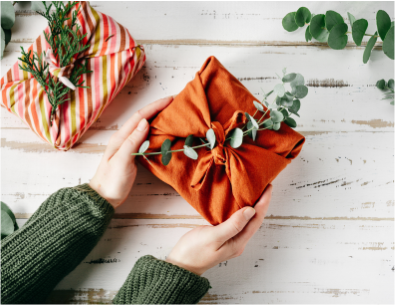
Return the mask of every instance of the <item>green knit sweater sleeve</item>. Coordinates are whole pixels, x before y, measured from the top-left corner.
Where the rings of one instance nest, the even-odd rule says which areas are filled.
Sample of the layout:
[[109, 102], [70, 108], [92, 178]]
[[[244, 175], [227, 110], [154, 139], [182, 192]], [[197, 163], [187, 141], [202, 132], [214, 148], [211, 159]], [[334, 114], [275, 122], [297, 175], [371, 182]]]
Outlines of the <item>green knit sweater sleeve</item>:
[[84, 259], [97, 243], [107, 227], [114, 212], [113, 207], [86, 184], [71, 188], [62, 189], [51, 195], [40, 207], [27, 222], [24, 226], [1, 241], [1, 299], [3, 304], [16, 303], [44, 303], [49, 294], [60, 281], [75, 268]]
[[209, 281], [205, 278], [165, 261], [157, 259], [149, 254], [140, 258], [136, 263], [124, 284], [112, 302], [115, 304], [193, 304], [198, 303], [201, 298], [206, 294], [210, 287]]

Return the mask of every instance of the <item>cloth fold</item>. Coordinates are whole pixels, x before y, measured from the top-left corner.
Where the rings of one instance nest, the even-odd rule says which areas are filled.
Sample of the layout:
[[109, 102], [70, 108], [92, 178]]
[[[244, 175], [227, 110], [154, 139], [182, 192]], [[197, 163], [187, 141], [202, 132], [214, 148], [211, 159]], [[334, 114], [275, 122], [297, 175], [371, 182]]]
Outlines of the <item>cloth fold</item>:
[[[162, 165], [160, 156], [149, 156], [150, 162], [140, 157], [139, 161], [159, 178], [170, 185], [177, 191], [206, 219], [213, 225], [221, 223], [230, 217], [235, 211], [246, 206], [253, 206], [259, 198], [266, 187], [300, 152], [305, 139], [302, 135], [293, 130], [283, 122], [279, 131], [267, 130], [259, 131], [255, 142], [248, 137], [244, 137], [243, 145], [236, 149], [231, 147], [229, 141], [225, 141], [226, 137], [234, 128], [243, 126], [247, 123], [246, 112], [253, 116], [256, 110], [253, 101], [259, 101], [214, 57], [210, 57], [206, 61], [194, 79], [175, 97], [174, 101], [151, 122], [150, 148], [147, 152], [160, 150], [161, 145], [166, 138], [172, 140], [172, 150], [182, 149], [187, 136], [191, 134], [198, 138], [205, 138], [207, 130], [212, 128], [216, 134], [217, 146], [212, 150], [204, 148], [197, 149], [199, 158], [195, 161], [180, 153], [174, 153], [171, 162], [166, 166]], [[254, 116], [257, 120], [262, 113], [259, 113]], [[194, 146], [199, 143], [196, 138]]]

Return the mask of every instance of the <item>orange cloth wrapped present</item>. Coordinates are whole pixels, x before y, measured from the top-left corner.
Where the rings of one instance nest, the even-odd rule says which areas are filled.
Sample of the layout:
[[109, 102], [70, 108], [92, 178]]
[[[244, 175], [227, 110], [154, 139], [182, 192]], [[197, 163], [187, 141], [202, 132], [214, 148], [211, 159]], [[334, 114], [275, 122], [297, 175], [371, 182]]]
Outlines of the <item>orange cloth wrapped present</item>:
[[[45, 51], [45, 59], [49, 64], [49, 73], [67, 86], [74, 87], [67, 78], [73, 68], [77, 65], [87, 62], [88, 70], [92, 70], [92, 73], [82, 74], [80, 81], [84, 81], [83, 85], [90, 88], [77, 88], [69, 93], [70, 100], [57, 107], [53, 121], [51, 115], [52, 107], [43, 88], [31, 74], [19, 68], [22, 63], [18, 60], [14, 65], [1, 79], [1, 105], [19, 117], [41, 138], [59, 150], [69, 150], [87, 130], [99, 117], [125, 85], [142, 68], [146, 58], [143, 48], [137, 45], [127, 30], [110, 17], [97, 11], [90, 6], [88, 2], [78, 2], [71, 12], [79, 9], [77, 16], [77, 22], [81, 27], [80, 36], [87, 34], [83, 41], [84, 45], [91, 45], [88, 49], [76, 56], [70, 65], [61, 68], [42, 33], [29, 48], [40, 55]], [[49, 33], [48, 26], [44, 32]]]
[[214, 225], [221, 223], [227, 219], [236, 211], [246, 206], [254, 206], [266, 187], [301, 151], [305, 138], [300, 134], [283, 123], [279, 131], [267, 130], [259, 131], [255, 141], [248, 137], [244, 137], [243, 145], [236, 149], [231, 147], [228, 141], [224, 142], [227, 134], [236, 127], [242, 128], [246, 123], [247, 119], [244, 113], [254, 114], [256, 110], [253, 101], [259, 101], [231, 74], [227, 71], [215, 57], [210, 57], [205, 62], [193, 81], [189, 82], [182, 92], [175, 97], [174, 101], [151, 122], [150, 146], [148, 152], [160, 151], [161, 146], [165, 139], [170, 139], [172, 143], [171, 150], [182, 149], [186, 138], [191, 134], [195, 136], [194, 145], [200, 145], [199, 137], [205, 139], [207, 130], [212, 128], [216, 136], [217, 144], [213, 150], [202, 148], [196, 150], [199, 156], [197, 160], [192, 160], [182, 153], [174, 153], [169, 164], [165, 167], [161, 162], [161, 155], [149, 156], [149, 162], [142, 157], [138, 157], [140, 162], [159, 178], [170, 185], [186, 200], [208, 221]]

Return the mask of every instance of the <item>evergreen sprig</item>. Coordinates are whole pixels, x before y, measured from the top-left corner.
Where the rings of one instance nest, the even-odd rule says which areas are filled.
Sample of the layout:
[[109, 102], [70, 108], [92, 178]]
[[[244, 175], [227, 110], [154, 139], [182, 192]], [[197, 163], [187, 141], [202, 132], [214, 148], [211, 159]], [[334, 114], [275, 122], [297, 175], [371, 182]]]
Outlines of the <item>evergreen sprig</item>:
[[283, 19], [282, 24], [284, 29], [289, 32], [295, 31], [300, 27], [307, 25], [305, 36], [306, 42], [311, 41], [313, 37], [320, 42], [327, 42], [329, 47], [336, 50], [340, 50], [346, 47], [348, 40], [348, 34], [351, 34], [354, 41], [357, 46], [361, 46], [362, 40], [364, 36], [371, 36], [364, 51], [363, 57], [363, 61], [366, 65], [370, 57], [373, 48], [379, 37], [383, 42], [383, 50], [387, 57], [394, 60], [394, 23], [385, 11], [379, 10], [376, 15], [376, 19], [377, 31], [373, 34], [367, 34], [368, 22], [366, 19], [357, 19], [351, 14], [347, 12], [351, 27], [351, 33], [348, 29], [348, 26], [341, 15], [336, 12], [330, 10], [323, 14], [314, 15], [305, 7], [301, 7], [295, 12], [288, 13]]
[[[298, 111], [301, 105], [300, 100], [308, 95], [308, 89], [304, 84], [304, 77], [298, 73], [292, 73], [286, 74], [286, 69], [284, 69], [281, 83], [276, 85], [273, 90], [264, 95], [262, 102], [253, 101], [256, 110], [253, 115], [246, 112], [245, 114], [248, 120], [247, 124], [241, 128], [236, 128], [231, 131], [225, 141], [229, 141], [230, 147], [237, 148], [242, 145], [245, 136], [249, 136], [255, 142], [258, 131], [269, 130], [279, 131], [282, 122], [293, 128], [297, 126], [296, 122], [291, 116], [293, 114], [299, 117]], [[213, 129], [209, 129], [206, 134], [206, 139], [198, 138], [204, 144], [193, 146], [194, 136], [190, 135], [186, 138], [183, 149], [171, 150], [171, 141], [167, 138], [162, 144], [160, 152], [146, 152], [151, 144], [147, 139], [141, 146], [138, 153], [131, 154], [142, 156], [149, 162], [147, 156], [156, 155], [162, 155], [161, 161], [163, 165], [168, 165], [172, 157], [172, 153], [183, 152], [188, 157], [194, 160], [198, 159], [198, 153], [194, 150], [205, 147], [211, 150], [216, 146], [216, 137]], [[273, 93], [276, 95], [271, 104], [267, 102], [268, 97]], [[290, 84], [291, 91], [286, 91], [285, 84]], [[264, 119], [268, 113], [269, 118]], [[266, 111], [263, 106], [266, 105]]]
[[[66, 5], [60, 1], [54, 1], [48, 6], [43, 0], [44, 12], [37, 11], [37, 13], [47, 18], [50, 30], [48, 34], [44, 31], [45, 38], [60, 66], [64, 67], [70, 64], [75, 56], [89, 48], [91, 45], [85, 45], [81, 42], [87, 35], [80, 35], [81, 26], [77, 22], [77, 16], [79, 8], [72, 13], [71, 18], [67, 17], [77, 2], [70, 2]], [[50, 122], [51, 126], [58, 106], [69, 100], [68, 94], [71, 89], [58, 80], [57, 78], [49, 73], [49, 64], [43, 60], [45, 53], [41, 54], [34, 53], [30, 50], [27, 54], [21, 46], [22, 56], [19, 60], [23, 63], [19, 67], [23, 70], [32, 74], [43, 88], [47, 94], [49, 102], [52, 107]], [[85, 88], [89, 88], [83, 85], [84, 81], [80, 81], [81, 74], [91, 73], [87, 66], [87, 62], [83, 63], [76, 63], [69, 77], [70, 82], [76, 87]], [[51, 13], [52, 6], [56, 9]]]

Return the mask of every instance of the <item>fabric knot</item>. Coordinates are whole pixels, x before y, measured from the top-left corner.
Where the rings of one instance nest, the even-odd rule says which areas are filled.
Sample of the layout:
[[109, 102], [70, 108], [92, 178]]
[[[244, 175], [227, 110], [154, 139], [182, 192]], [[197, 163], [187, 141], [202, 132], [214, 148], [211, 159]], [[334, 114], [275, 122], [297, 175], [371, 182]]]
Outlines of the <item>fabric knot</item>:
[[72, 63], [64, 67], [60, 67], [59, 63], [58, 62], [51, 49], [48, 49], [44, 58], [44, 59], [49, 65], [49, 73], [59, 79], [59, 81], [63, 83], [64, 85], [73, 90], [77, 89], [76, 88], [73, 83], [69, 80], [69, 78], [74, 67], [74, 64]]
[[220, 123], [215, 121], [211, 123], [211, 127], [213, 130], [215, 134], [216, 138], [216, 146], [211, 151], [215, 164], [220, 165], [225, 165], [226, 161], [226, 156], [224, 152], [224, 147], [223, 147], [225, 139], [225, 135], [223, 127]]

